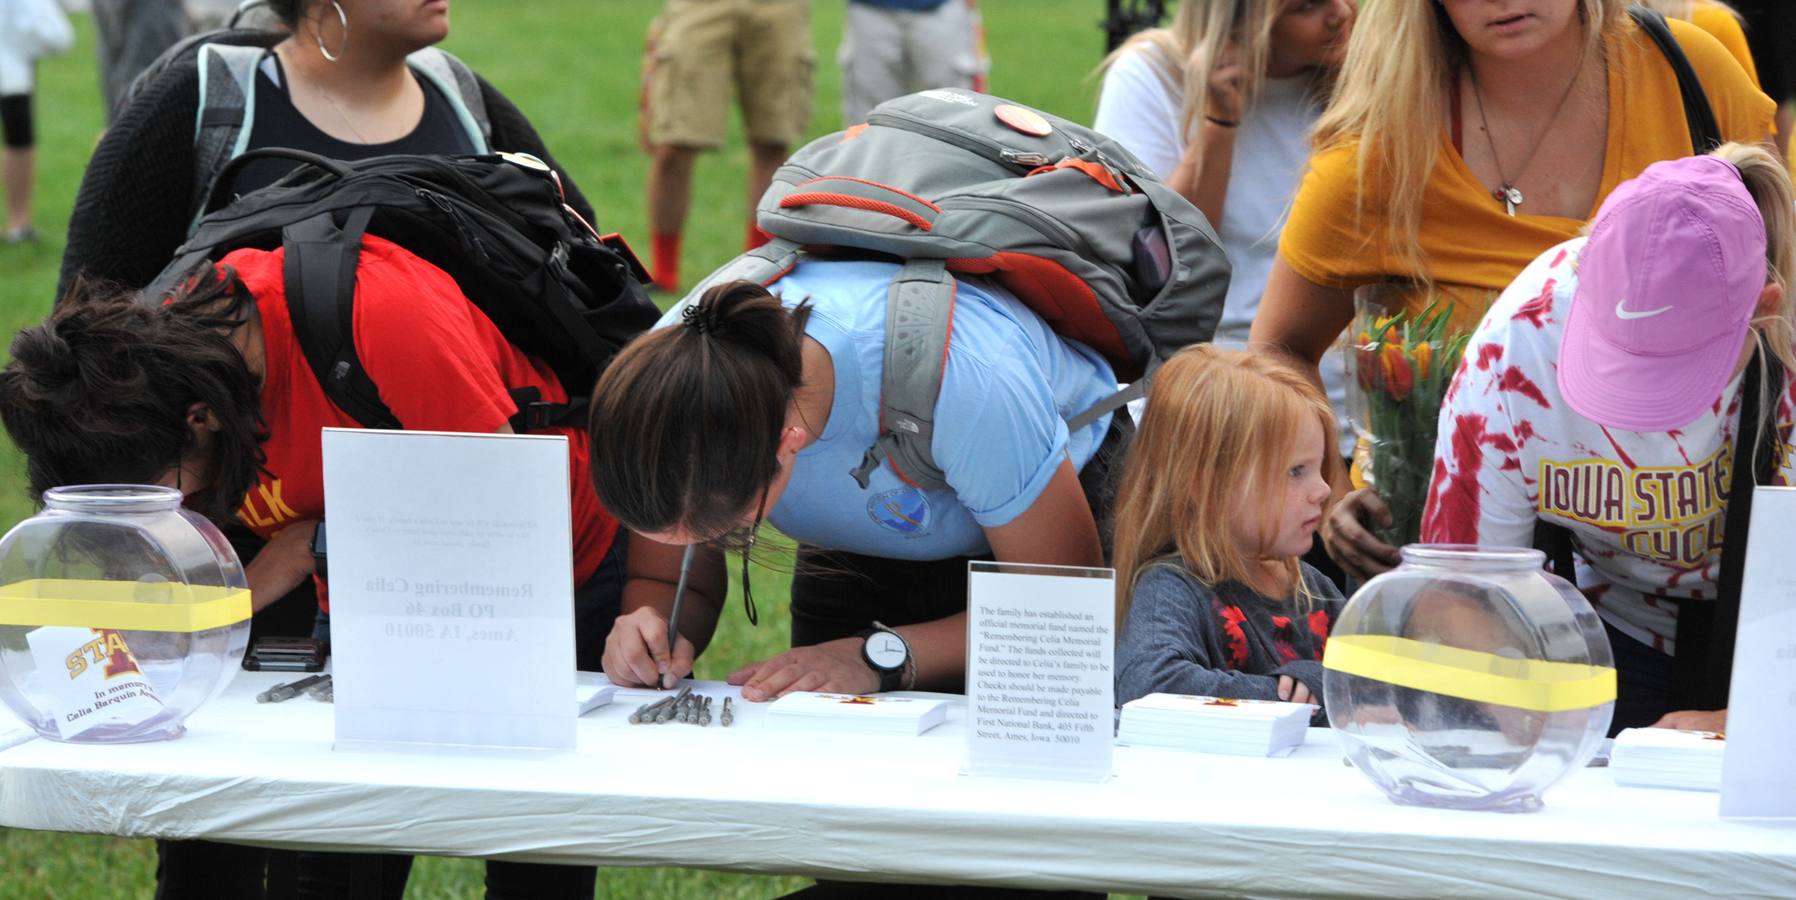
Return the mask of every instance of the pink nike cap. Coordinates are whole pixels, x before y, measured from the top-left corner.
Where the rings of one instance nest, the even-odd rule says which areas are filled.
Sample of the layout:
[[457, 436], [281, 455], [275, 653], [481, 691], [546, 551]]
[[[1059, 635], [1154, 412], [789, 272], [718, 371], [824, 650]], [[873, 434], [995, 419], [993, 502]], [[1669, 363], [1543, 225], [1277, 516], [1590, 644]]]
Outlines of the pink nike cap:
[[1576, 286], [1558, 357], [1558, 385], [1567, 404], [1579, 414], [1606, 427], [1637, 431], [1665, 431], [1690, 423], [1713, 405], [1732, 377], [1767, 276], [1767, 239], [1763, 220], [1734, 165], [1710, 155], [1658, 162], [1614, 190], [1600, 207], [1578, 265]]

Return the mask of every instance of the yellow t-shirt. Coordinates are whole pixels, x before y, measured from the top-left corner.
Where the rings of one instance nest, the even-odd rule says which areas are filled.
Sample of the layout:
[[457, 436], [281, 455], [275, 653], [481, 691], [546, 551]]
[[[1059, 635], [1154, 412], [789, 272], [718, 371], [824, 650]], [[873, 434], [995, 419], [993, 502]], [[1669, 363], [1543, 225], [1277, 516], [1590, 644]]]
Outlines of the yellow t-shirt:
[[1733, 12], [1708, 0], [1697, 0], [1690, 13], [1690, 22], [1717, 39], [1742, 67], [1755, 86], [1760, 86], [1758, 73], [1741, 22]]
[[[1495, 296], [1541, 252], [1576, 235], [1612, 190], [1656, 161], [1689, 156], [1693, 151], [1675, 75], [1658, 46], [1629, 19], [1604, 39], [1608, 71], [1608, 125], [1603, 173], [1594, 207], [1584, 219], [1522, 213], [1512, 218], [1470, 171], [1443, 128], [1438, 160], [1429, 178], [1419, 230], [1421, 248], [1435, 286], [1459, 302], [1454, 321], [1469, 330]], [[1280, 241], [1280, 256], [1297, 274], [1318, 285], [1349, 289], [1376, 282], [1409, 279], [1413, 274], [1390, 250], [1382, 201], [1389, 193], [1376, 166], [1369, 170], [1363, 183], [1356, 178], [1358, 141], [1351, 141], [1312, 156]], [[1720, 43], [1690, 23], [1677, 20], [1668, 23], [1704, 87], [1725, 139], [1756, 142], [1772, 134], [1775, 103], [1752, 84]], [[1365, 202], [1359, 217], [1353, 212], [1360, 199]]]

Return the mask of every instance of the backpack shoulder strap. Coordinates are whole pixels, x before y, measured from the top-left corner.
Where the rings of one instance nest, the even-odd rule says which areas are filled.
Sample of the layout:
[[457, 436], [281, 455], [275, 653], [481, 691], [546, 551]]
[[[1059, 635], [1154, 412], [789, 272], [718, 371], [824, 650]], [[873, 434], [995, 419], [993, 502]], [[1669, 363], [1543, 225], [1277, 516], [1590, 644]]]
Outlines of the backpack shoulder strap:
[[801, 248], [795, 243], [778, 237], [755, 249], [744, 253], [722, 266], [692, 288], [672, 309], [677, 310], [695, 302], [708, 290], [718, 284], [741, 280], [767, 286], [792, 270], [798, 263], [802, 255]]
[[492, 153], [492, 125], [478, 82], [471, 68], [451, 54], [434, 47], [428, 47], [409, 55], [408, 62], [412, 68], [439, 89], [449, 100], [478, 154]]
[[888, 289], [884, 356], [880, 400], [880, 434], [851, 474], [863, 490], [868, 486], [870, 473], [883, 462], [890, 462], [897, 476], [920, 489], [933, 490], [949, 487], [932, 454], [933, 418], [942, 383], [953, 316], [957, 283], [947, 270], [945, 260], [921, 259], [908, 261]]
[[196, 56], [199, 79], [199, 101], [195, 127], [193, 165], [193, 194], [189, 202], [196, 224], [215, 176], [227, 162], [244, 151], [252, 131], [255, 109], [254, 77], [256, 68], [269, 51], [261, 46], [210, 43], [200, 47]]
[[1705, 91], [1689, 61], [1661, 13], [1639, 5], [1633, 5], [1627, 11], [1640, 28], [1650, 36], [1667, 59], [1677, 78], [1693, 149], [1699, 155], [1711, 152], [1723, 143], [1719, 126]]
[[353, 338], [353, 304], [361, 241], [374, 211], [370, 205], [353, 208], [343, 226], [338, 226], [328, 211], [287, 226], [282, 232], [282, 245], [285, 251], [283, 275], [287, 304], [295, 335], [309, 366], [330, 400], [366, 428], [400, 428], [400, 424], [379, 397], [379, 392], [360, 362]]

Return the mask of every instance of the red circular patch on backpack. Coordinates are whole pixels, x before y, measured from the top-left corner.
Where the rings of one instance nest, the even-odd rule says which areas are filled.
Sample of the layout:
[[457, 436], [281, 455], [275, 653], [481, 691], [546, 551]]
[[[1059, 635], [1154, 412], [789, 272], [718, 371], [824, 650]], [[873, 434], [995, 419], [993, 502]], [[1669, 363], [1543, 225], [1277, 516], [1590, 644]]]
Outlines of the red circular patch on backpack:
[[1053, 129], [1051, 124], [1040, 114], [1030, 109], [1010, 104], [996, 106], [993, 113], [1002, 123], [1023, 134], [1040, 137], [1050, 134]]

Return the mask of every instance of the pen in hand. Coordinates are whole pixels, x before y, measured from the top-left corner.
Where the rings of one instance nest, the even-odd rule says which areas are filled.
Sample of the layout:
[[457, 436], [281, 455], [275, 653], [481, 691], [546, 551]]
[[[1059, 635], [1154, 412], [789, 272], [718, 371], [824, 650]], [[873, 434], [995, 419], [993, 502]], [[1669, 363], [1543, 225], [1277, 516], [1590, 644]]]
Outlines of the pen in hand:
[[[671, 663], [679, 633], [678, 629], [681, 607], [687, 586], [690, 569], [697, 545], [686, 545], [682, 558], [677, 584], [668, 624], [668, 656]], [[662, 674], [662, 688], [671, 688], [672, 684], [667, 683], [671, 672]], [[672, 681], [677, 684], [677, 676]]]

